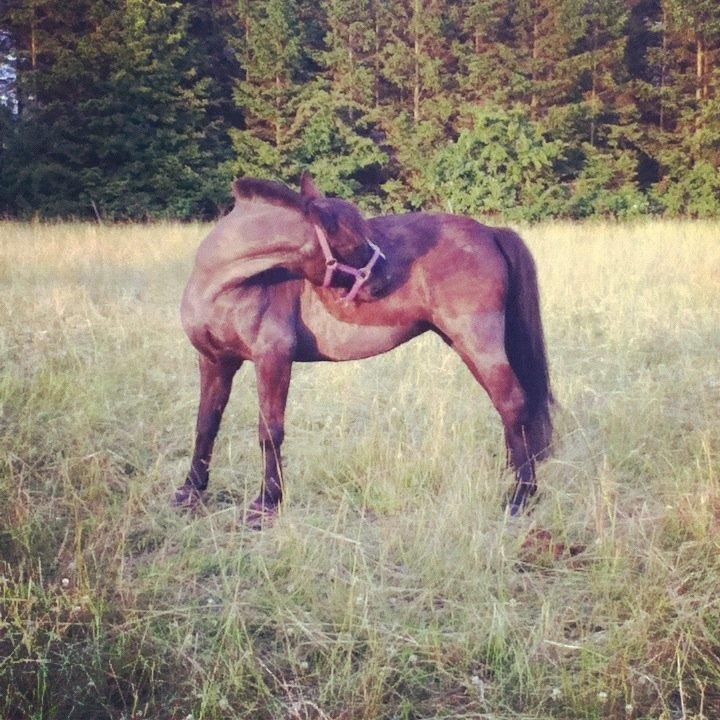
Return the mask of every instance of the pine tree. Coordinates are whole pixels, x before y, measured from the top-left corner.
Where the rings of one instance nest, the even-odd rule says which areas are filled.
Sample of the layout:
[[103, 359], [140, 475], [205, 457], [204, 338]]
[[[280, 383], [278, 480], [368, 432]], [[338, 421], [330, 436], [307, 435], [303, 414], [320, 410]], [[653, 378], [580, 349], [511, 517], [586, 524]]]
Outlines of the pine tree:
[[720, 5], [714, 0], [664, 0], [664, 6], [668, 24], [668, 31], [674, 38], [680, 65], [685, 67], [688, 83], [688, 87], [692, 87], [694, 97], [697, 103], [710, 98], [715, 76], [713, 72], [714, 53], [720, 43]]
[[373, 14], [377, 7], [373, 0], [356, 3], [345, 0], [328, 0], [322, 7], [327, 30], [318, 49], [314, 50], [312, 58], [317, 67], [314, 79], [307, 83], [299, 101], [289, 133], [292, 137], [288, 149], [293, 166], [310, 170], [320, 187], [326, 192], [348, 198], [353, 197], [363, 204], [362, 191], [370, 185], [377, 191], [388, 158], [378, 145], [379, 132], [376, 125], [376, 107], [378, 88], [375, 82], [374, 68], [377, 62], [377, 26]]
[[117, 216], [138, 217], [168, 214], [182, 217], [213, 213], [220, 192], [226, 192], [225, 183], [216, 178], [217, 158], [202, 148], [206, 131], [207, 81], [198, 78], [190, 61], [187, 38], [187, 10], [178, 4], [159, 0], [126, 0], [114, 15], [105, 16], [101, 25], [101, 37], [90, 37], [88, 44], [88, 60], [96, 63], [100, 78], [98, 97], [89, 99], [85, 105], [88, 120], [86, 137], [92, 149], [91, 166], [83, 175], [87, 199], [96, 201], [101, 210]]
[[370, 197], [363, 199], [363, 180], [368, 177], [378, 177], [388, 158], [371, 137], [365, 116], [360, 115], [358, 106], [324, 89], [319, 82], [299, 105], [295, 120], [289, 131], [292, 138], [287, 146], [288, 158], [293, 168], [309, 170], [322, 190], [330, 194], [348, 198], [365, 206], [376, 205]]
[[412, 0], [407, 3], [401, 0], [392, 0], [383, 5], [380, 20], [384, 40], [381, 47], [379, 72], [389, 88], [393, 88], [397, 106], [410, 115], [415, 125], [430, 117], [425, 111], [426, 102], [438, 93], [444, 81], [443, 62], [445, 55], [443, 33], [444, 14], [445, 6], [443, 0]]
[[450, 44], [445, 38], [456, 33], [446, 0], [414, 0], [410, 3], [392, 0], [382, 6], [380, 17], [381, 34], [378, 69], [386, 89], [378, 115], [378, 124], [385, 136], [397, 172], [383, 185], [387, 207], [395, 210], [422, 207], [429, 199], [429, 193], [423, 179], [428, 160], [438, 145], [446, 139], [448, 126], [457, 110], [453, 101], [454, 82], [449, 71], [453, 60]]
[[193, 75], [203, 92], [206, 127], [202, 141], [203, 150], [209, 151], [221, 162], [232, 159], [232, 148], [229, 136], [229, 129], [242, 126], [243, 118], [234, 101], [234, 90], [241, 71], [237, 56], [237, 51], [242, 41], [243, 34], [239, 22], [237, 1], [233, 0], [182, 0], [187, 19], [185, 70]]
[[554, 164], [562, 150], [559, 143], [546, 141], [539, 129], [520, 108], [509, 111], [490, 109], [475, 110], [472, 127], [462, 131], [455, 142], [439, 150], [427, 171], [427, 179], [437, 202], [451, 212], [473, 214], [502, 214], [515, 219], [535, 220], [562, 212], [565, 203], [564, 190], [554, 181]]
[[91, 4], [80, 1], [75, 9], [60, 5], [47, 0], [22, 0], [6, 7], [0, 15], [0, 26], [6, 30], [17, 53], [17, 73], [16, 86], [18, 113], [16, 119], [8, 118], [0, 164], [3, 181], [0, 185], [0, 210], [4, 213], [28, 213], [68, 214], [77, 210], [76, 199], [82, 189], [77, 176], [80, 162], [68, 162], [69, 137], [78, 123], [77, 103], [80, 97], [77, 84], [68, 72], [77, 44], [76, 39], [87, 32], [87, 19]]
[[328, 0], [324, 4], [327, 31], [324, 38], [325, 50], [318, 52], [318, 59], [334, 96], [343, 98], [357, 106], [359, 112], [368, 112], [379, 100], [375, 77], [377, 62], [378, 29], [375, 14], [378, 9], [375, 0]]
[[665, 133], [658, 136], [656, 155], [660, 168], [661, 177], [654, 189], [654, 194], [663, 209], [670, 214], [686, 214], [705, 217], [720, 214], [720, 102], [716, 96], [717, 81], [720, 71], [713, 67], [720, 47], [720, 6], [707, 0], [690, 0], [681, 3], [677, 0], [663, 0], [662, 4], [665, 88], [663, 122]]
[[559, 91], [554, 110], [554, 130], [561, 131], [561, 124], [572, 133], [565, 138], [576, 143], [587, 142], [593, 147], [604, 146], [607, 142], [611, 127], [620, 124], [622, 89], [625, 78], [624, 54], [625, 50], [627, 13], [623, 0], [564, 0], [557, 18], [559, 32], [565, 37], [564, 57], [555, 66], [553, 77]]
[[218, 172], [218, 155], [204, 146], [213, 123], [206, 123], [207, 80], [199, 77], [190, 59], [187, 38], [188, 11], [178, 3], [162, 0], [87, 0], [81, 13], [48, 3], [40, 12], [38, 0], [25, 0], [17, 5], [11, 19], [19, 42], [24, 43], [21, 111], [13, 141], [2, 159], [6, 179], [4, 204], [14, 212], [84, 216], [96, 213], [109, 218], [143, 218], [169, 215], [187, 217], [215, 214], [218, 200], [226, 191]]
[[514, 97], [530, 110], [530, 117], [534, 120], [544, 117], [550, 107], [561, 98], [556, 94], [558, 84], [553, 76], [555, 67], [563, 58], [563, 51], [566, 41], [561, 20], [562, 14], [562, 0], [518, 0], [509, 19], [513, 32], [516, 72], [520, 79], [516, 84], [517, 90]]
[[288, 133], [296, 111], [302, 88], [302, 81], [307, 78], [308, 59], [305, 50], [304, 29], [300, 21], [300, 8], [296, 0], [269, 0], [265, 3], [254, 0], [243, 0], [240, 15], [245, 34], [239, 58], [245, 77], [238, 85], [235, 95], [236, 102], [244, 117], [244, 129], [233, 132], [233, 143], [236, 154], [234, 168], [237, 174], [276, 178], [287, 181], [297, 175], [298, 169], [286, 161], [289, 140]]
[[500, 0], [474, 0], [462, 6], [459, 21], [459, 41], [455, 43], [454, 51], [460, 70], [458, 102], [469, 105], [466, 112], [472, 112], [474, 108], [489, 101], [502, 104], [507, 98], [507, 88], [516, 86], [516, 62], [512, 50], [507, 44], [507, 36], [509, 12], [508, 4]]
[[17, 72], [16, 68], [17, 60], [16, 53], [11, 36], [5, 31], [0, 30], [0, 107], [11, 114], [16, 114], [18, 109], [17, 90]]

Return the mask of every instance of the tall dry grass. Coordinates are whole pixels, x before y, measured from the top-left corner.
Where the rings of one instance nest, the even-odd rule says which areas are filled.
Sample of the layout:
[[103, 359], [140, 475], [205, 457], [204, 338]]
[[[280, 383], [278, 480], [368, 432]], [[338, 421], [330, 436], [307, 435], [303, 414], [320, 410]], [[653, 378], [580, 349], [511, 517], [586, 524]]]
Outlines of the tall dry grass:
[[169, 509], [168, 497], [188, 469], [196, 402], [195, 359], [178, 323], [178, 301], [202, 225], [113, 226], [0, 224], [0, 499], [0, 714], [6, 718], [646, 718], [720, 718], [720, 322], [720, 224], [692, 222], [645, 222], [634, 225], [556, 223], [521, 229], [537, 258], [554, 386], [559, 403], [557, 452], [540, 470], [541, 493], [531, 516], [510, 522], [501, 511], [501, 495], [508, 485], [500, 427], [487, 399], [452, 352], [429, 334], [386, 356], [357, 363], [295, 366], [287, 419], [285, 512], [270, 530], [253, 534], [237, 522], [239, 508], [256, 492], [260, 474], [253, 372], [249, 363], [239, 374], [216, 450], [208, 511], [192, 518]]

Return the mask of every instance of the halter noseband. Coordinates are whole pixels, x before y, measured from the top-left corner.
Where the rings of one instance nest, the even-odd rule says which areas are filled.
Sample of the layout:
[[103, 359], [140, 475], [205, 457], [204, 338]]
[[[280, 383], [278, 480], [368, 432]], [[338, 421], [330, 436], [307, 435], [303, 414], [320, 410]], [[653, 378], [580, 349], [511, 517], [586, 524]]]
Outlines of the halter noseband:
[[326, 261], [326, 266], [323, 287], [327, 289], [331, 285], [335, 272], [339, 271], [354, 276], [355, 280], [352, 287], [344, 299], [348, 303], [354, 299], [361, 288], [367, 281], [379, 257], [385, 259], [385, 255], [376, 244], [366, 238], [366, 243], [373, 249], [373, 255], [365, 266], [359, 269], [340, 262], [334, 257], [325, 233], [321, 226], [315, 225], [316, 235]]

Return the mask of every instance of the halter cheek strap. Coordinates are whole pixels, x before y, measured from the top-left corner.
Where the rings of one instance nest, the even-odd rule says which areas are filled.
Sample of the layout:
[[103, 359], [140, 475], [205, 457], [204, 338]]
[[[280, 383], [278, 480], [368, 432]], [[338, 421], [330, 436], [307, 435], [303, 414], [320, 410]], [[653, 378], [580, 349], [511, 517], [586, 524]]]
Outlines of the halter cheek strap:
[[366, 241], [373, 251], [371, 258], [365, 266], [359, 269], [340, 262], [334, 257], [324, 230], [320, 226], [315, 225], [316, 235], [326, 262], [326, 269], [323, 284], [324, 289], [330, 287], [336, 270], [351, 275], [355, 278], [353, 286], [344, 298], [346, 302], [352, 302], [361, 288], [367, 281], [379, 257], [385, 258], [384, 254], [377, 245], [368, 239]]

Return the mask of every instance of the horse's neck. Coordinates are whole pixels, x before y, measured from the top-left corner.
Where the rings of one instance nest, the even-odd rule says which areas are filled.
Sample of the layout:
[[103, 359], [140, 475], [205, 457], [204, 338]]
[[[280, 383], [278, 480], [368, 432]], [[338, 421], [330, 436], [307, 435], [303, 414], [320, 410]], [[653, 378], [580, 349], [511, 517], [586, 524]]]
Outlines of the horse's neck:
[[309, 227], [307, 221], [297, 210], [275, 206], [255, 200], [238, 200], [232, 212], [226, 216], [231, 233], [224, 233], [221, 242], [227, 242], [239, 256], [250, 258], [261, 256], [265, 254], [285, 254], [289, 257], [298, 257], [308, 241]]
[[273, 268], [283, 267], [291, 271], [296, 269], [310, 249], [310, 243], [315, 242], [312, 226], [296, 211], [256, 202], [238, 201], [233, 211], [224, 217], [202, 243], [197, 253], [195, 271], [190, 283], [205, 297], [215, 297], [229, 287], [236, 287], [244, 281]]
[[314, 242], [312, 227], [297, 211], [256, 202], [239, 201], [231, 213], [224, 217], [208, 238], [206, 256], [210, 264], [220, 267], [231, 265], [247, 277], [277, 266], [293, 266], [300, 262], [310, 243]]

